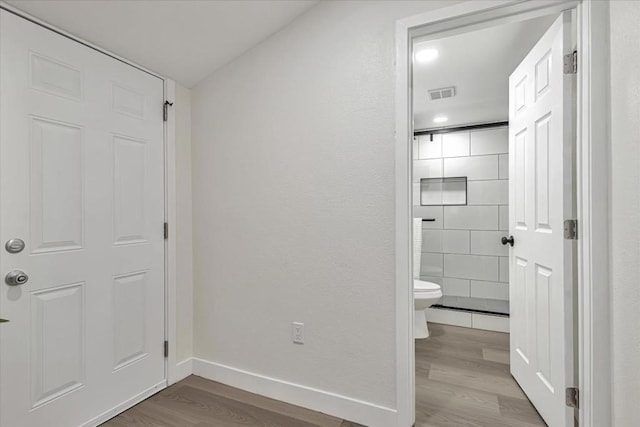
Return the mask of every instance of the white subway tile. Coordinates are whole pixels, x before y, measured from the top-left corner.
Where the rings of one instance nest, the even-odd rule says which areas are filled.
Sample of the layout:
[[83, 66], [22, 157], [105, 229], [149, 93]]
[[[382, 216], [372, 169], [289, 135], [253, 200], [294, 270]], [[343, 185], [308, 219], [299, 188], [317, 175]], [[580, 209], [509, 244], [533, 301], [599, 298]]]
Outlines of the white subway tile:
[[499, 178], [502, 179], [509, 179], [509, 155], [507, 154], [501, 154], [499, 157]]
[[503, 127], [501, 128], [473, 131], [470, 136], [471, 146], [471, 155], [476, 155], [497, 154], [508, 153], [508, 127]]
[[425, 178], [437, 178], [442, 177], [442, 159], [430, 159], [426, 160], [415, 160], [413, 163], [413, 182], [420, 182], [420, 179]]
[[445, 177], [467, 177], [468, 181], [481, 180], [490, 180], [499, 178], [499, 158], [496, 154], [492, 156], [462, 157], [444, 159], [444, 168], [443, 172]]
[[470, 297], [485, 298], [503, 300], [509, 300], [509, 285], [506, 283], [482, 281], [471, 280], [470, 287]]
[[430, 135], [421, 135], [418, 137], [419, 153], [419, 159], [431, 159], [438, 158], [442, 157], [442, 134], [433, 134], [433, 142]]
[[498, 279], [500, 282], [509, 283], [509, 258], [507, 257], [500, 257], [499, 262], [499, 279]]
[[491, 230], [498, 230], [498, 206], [444, 206], [444, 228], [449, 229]]
[[499, 209], [499, 229], [502, 230], [508, 231], [509, 229], [509, 207], [507, 206], [500, 206]]
[[451, 310], [430, 308], [426, 310], [426, 317], [428, 322], [466, 327], [470, 328], [472, 324], [471, 317], [471, 313]]
[[444, 254], [444, 276], [447, 277], [478, 280], [491, 281], [499, 281], [499, 266], [498, 257], [488, 256], [462, 255], [452, 254]]
[[467, 279], [460, 279], [444, 277], [442, 281], [442, 290], [444, 295], [453, 296], [459, 296], [470, 297], [470, 281]]
[[489, 180], [487, 181], [469, 181], [467, 184], [467, 201], [468, 205], [506, 205], [508, 202], [508, 181], [502, 180]]
[[501, 238], [505, 236], [505, 233], [501, 231], [470, 231], [470, 253], [477, 255], [505, 256], [509, 255], [508, 247], [501, 244]]
[[468, 254], [470, 249], [470, 244], [469, 231], [465, 230], [442, 230], [442, 252], [446, 253], [461, 254]]
[[469, 156], [470, 151], [469, 146], [469, 132], [460, 132], [458, 133], [448, 133], [442, 135], [442, 157], [454, 157]]
[[435, 221], [422, 221], [422, 229], [442, 229], [444, 221], [443, 220], [443, 206], [413, 206], [413, 217], [416, 218], [431, 219], [435, 219]]
[[472, 328], [476, 329], [480, 329], [498, 332], [510, 333], [509, 318], [507, 317], [486, 315], [473, 313], [472, 316]]
[[439, 253], [429, 253], [423, 252], [421, 258], [421, 276], [443, 276], [443, 254]]
[[443, 230], [439, 230], [423, 229], [422, 236], [422, 252], [442, 252], [443, 245], [442, 244], [442, 236]]

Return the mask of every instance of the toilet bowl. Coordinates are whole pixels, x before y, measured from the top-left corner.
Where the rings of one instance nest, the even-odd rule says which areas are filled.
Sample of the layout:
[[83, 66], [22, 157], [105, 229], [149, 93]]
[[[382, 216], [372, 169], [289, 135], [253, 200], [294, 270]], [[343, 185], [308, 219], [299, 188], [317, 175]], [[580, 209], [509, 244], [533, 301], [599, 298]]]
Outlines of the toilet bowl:
[[420, 339], [429, 337], [429, 333], [427, 323], [425, 310], [437, 302], [442, 296], [441, 287], [435, 283], [414, 279], [414, 306], [415, 310], [414, 319], [414, 339]]

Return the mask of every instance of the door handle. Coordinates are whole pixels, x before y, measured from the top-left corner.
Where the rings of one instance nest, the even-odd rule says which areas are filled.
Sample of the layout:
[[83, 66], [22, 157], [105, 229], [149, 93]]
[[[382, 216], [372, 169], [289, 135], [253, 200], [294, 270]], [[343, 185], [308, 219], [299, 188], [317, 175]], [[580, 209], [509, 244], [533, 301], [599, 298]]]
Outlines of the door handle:
[[28, 282], [29, 278], [27, 274], [20, 270], [13, 270], [6, 275], [5, 279], [5, 283], [10, 286], [17, 286], [22, 285]]
[[513, 247], [515, 242], [513, 236], [509, 236], [508, 238], [506, 237], [502, 237], [501, 242], [503, 245], [507, 245], [508, 244]]

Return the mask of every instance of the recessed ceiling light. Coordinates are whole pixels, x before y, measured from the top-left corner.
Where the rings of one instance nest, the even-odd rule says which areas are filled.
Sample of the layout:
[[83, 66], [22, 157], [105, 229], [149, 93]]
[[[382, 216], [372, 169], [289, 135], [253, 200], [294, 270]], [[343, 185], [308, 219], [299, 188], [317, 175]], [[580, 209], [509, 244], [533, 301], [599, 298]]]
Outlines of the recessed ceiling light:
[[416, 62], [421, 63], [426, 63], [434, 60], [438, 57], [439, 53], [437, 49], [431, 48], [427, 48], [417, 51], [415, 54], [415, 58]]
[[439, 116], [434, 117], [433, 122], [436, 123], [443, 123], [448, 121], [448, 117], [446, 116], [441, 115]]

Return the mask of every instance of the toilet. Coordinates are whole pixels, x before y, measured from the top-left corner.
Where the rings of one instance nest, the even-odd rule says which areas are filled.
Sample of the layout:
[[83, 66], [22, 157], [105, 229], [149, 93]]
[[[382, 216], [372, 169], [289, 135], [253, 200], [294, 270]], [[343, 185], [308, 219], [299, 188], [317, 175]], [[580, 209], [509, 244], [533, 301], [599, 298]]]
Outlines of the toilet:
[[422, 251], [422, 218], [414, 218], [413, 223], [413, 260], [414, 272], [413, 288], [414, 296], [414, 339], [421, 339], [429, 337], [429, 333], [427, 323], [425, 310], [437, 302], [442, 296], [442, 291], [440, 285], [431, 282], [420, 280], [421, 255]]
[[429, 334], [425, 310], [437, 302], [442, 296], [441, 288], [438, 284], [426, 281], [414, 279], [414, 306], [415, 310], [414, 319], [414, 339], [420, 339], [429, 337]]

